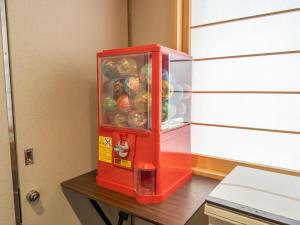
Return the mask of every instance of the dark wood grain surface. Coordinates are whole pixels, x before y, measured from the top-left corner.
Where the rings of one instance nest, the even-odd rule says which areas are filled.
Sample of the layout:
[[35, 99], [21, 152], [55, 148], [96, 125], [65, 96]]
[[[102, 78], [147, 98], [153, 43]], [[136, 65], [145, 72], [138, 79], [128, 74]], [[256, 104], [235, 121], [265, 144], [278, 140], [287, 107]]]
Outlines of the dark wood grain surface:
[[212, 179], [199, 176], [195, 176], [187, 183], [180, 188], [172, 195], [161, 204], [147, 205], [143, 205], [136, 202], [134, 198], [100, 187], [96, 185], [96, 177], [97, 171], [95, 170], [61, 183], [63, 187], [79, 193], [87, 197], [110, 205], [118, 208], [128, 213], [154, 223], [168, 225], [184, 225], [200, 207], [204, 203], [207, 196], [219, 182], [219, 181]]

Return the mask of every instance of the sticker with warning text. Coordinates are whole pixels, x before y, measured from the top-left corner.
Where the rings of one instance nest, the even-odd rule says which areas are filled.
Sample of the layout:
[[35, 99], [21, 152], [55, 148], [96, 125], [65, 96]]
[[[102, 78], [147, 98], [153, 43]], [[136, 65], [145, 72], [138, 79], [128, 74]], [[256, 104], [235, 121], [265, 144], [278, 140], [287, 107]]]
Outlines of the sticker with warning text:
[[108, 163], [112, 163], [112, 139], [111, 137], [99, 136], [99, 161], [105, 162]]
[[126, 160], [118, 158], [115, 158], [114, 160], [114, 164], [118, 166], [124, 167], [130, 169], [132, 165], [131, 166], [131, 162], [130, 160]]

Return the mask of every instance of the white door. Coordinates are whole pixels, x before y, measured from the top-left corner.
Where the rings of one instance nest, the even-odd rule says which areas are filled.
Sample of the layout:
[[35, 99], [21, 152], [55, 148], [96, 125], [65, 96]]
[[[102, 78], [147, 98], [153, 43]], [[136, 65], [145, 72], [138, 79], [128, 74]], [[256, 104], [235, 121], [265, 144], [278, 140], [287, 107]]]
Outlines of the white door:
[[[96, 168], [97, 156], [97, 113], [96, 70], [96, 52], [100, 50], [127, 46], [127, 6], [126, 0], [75, 0], [43, 1], [29, 0], [25, 1], [11, 0], [7, 2], [7, 17], [8, 21], [11, 69], [18, 162], [19, 171], [21, 204], [23, 225], [75, 225], [81, 222], [76, 216], [60, 187], [61, 182]], [[33, 189], [37, 190], [41, 195], [39, 203], [31, 204], [26, 200], [26, 194]], [[25, 166], [24, 159], [24, 149], [33, 148], [34, 165]]]

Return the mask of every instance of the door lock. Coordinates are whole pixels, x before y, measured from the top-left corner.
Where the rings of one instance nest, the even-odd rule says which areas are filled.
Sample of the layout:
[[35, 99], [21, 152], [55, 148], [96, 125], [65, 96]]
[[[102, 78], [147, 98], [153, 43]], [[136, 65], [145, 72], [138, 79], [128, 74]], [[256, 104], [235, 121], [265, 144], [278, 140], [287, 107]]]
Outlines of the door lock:
[[30, 149], [26, 149], [24, 152], [25, 156], [25, 163], [26, 167], [28, 165], [30, 165], [34, 163], [33, 156], [33, 150], [31, 147]]
[[26, 200], [27, 198], [28, 202], [33, 203], [39, 200], [40, 196], [40, 193], [39, 192], [35, 190], [31, 190], [31, 192], [30, 190], [26, 196]]

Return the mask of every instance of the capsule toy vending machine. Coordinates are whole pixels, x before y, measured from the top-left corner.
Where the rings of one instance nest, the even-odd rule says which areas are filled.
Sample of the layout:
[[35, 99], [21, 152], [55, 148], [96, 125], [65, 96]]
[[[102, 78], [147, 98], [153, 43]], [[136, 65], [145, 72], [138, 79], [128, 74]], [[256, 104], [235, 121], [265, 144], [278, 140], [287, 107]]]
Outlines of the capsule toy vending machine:
[[132, 47], [120, 49], [108, 50], [97, 53], [97, 59], [99, 118], [99, 148], [98, 171], [96, 179], [98, 185], [133, 197], [140, 203], [147, 204], [160, 203], [175, 191], [192, 177], [190, 146], [191, 88], [192, 60], [189, 55], [158, 45], [150, 45], [146, 46]]

